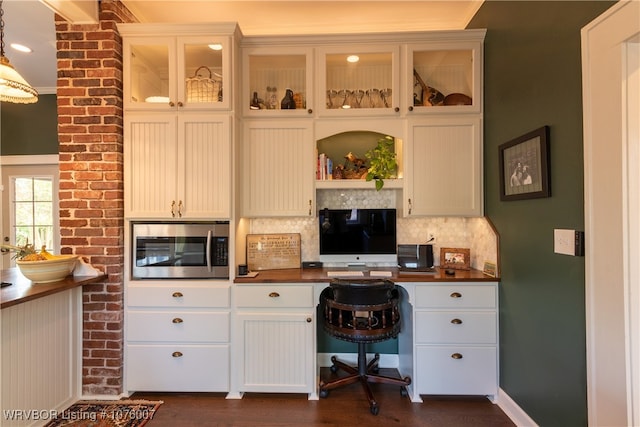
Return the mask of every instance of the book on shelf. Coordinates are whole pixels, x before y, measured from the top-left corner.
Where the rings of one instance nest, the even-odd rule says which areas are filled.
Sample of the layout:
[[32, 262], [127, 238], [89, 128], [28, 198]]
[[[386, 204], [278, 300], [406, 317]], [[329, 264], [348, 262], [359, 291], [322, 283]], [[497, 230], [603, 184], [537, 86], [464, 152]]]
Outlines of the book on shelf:
[[333, 163], [331, 159], [327, 157], [325, 153], [320, 153], [317, 157], [316, 180], [328, 180], [332, 179]]

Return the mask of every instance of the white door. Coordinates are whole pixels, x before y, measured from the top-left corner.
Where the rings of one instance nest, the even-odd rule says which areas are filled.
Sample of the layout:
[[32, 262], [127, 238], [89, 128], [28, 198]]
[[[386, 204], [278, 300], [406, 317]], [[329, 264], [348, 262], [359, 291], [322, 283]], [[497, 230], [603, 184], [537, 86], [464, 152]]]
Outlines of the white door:
[[585, 226], [587, 246], [585, 256], [585, 277], [587, 348], [587, 401], [589, 426], [640, 425], [640, 275], [637, 261], [640, 257], [640, 235], [637, 218], [640, 211], [640, 100], [640, 1], [621, 1], [582, 29], [583, 88], [584, 108], [583, 113], [585, 177]]
[[[2, 244], [23, 245], [28, 242], [38, 249], [44, 244], [51, 253], [59, 253], [60, 248], [58, 186], [59, 175], [57, 163], [44, 165], [2, 165]], [[2, 268], [9, 268], [15, 266], [12, 253], [2, 251]]]

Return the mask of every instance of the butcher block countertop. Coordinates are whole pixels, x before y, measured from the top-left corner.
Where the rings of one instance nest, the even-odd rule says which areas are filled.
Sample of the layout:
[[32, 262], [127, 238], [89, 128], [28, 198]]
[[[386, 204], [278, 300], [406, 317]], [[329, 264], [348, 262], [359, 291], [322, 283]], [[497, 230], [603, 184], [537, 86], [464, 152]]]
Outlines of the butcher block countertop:
[[[238, 284], [247, 283], [282, 283], [329, 282], [332, 278], [349, 279], [388, 279], [398, 282], [494, 282], [500, 279], [489, 276], [478, 270], [454, 270], [455, 275], [447, 275], [444, 270], [438, 268], [432, 273], [419, 273], [415, 272], [407, 273], [401, 272], [396, 268], [364, 268], [362, 276], [345, 276], [331, 277], [329, 273], [335, 273], [342, 270], [353, 271], [353, 269], [335, 268], [316, 268], [304, 269], [300, 268], [258, 271], [256, 277], [242, 276], [237, 276], [233, 282]], [[390, 272], [392, 276], [375, 276], [375, 272]]]
[[2, 287], [0, 291], [1, 298], [0, 299], [1, 303], [0, 308], [3, 309], [32, 300], [50, 295], [80, 286], [105, 280], [107, 276], [103, 274], [98, 276], [77, 276], [69, 275], [64, 279], [59, 281], [48, 283], [34, 283], [22, 275], [18, 268], [2, 269], [2, 282], [7, 282], [12, 283], [10, 286]]

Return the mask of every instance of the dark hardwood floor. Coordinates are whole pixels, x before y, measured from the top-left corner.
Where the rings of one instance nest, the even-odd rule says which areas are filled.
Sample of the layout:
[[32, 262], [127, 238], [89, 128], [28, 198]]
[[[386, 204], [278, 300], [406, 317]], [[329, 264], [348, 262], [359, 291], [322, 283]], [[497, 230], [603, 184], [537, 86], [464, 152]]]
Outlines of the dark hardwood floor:
[[[328, 397], [315, 401], [308, 401], [307, 395], [297, 394], [246, 393], [241, 400], [227, 400], [224, 393], [134, 393], [130, 399], [160, 400], [164, 402], [146, 426], [153, 427], [290, 426], [335, 426], [345, 427], [366, 425], [371, 427], [380, 426], [477, 427], [498, 427], [515, 425], [499, 408], [484, 397], [450, 396], [423, 396], [424, 403], [413, 403], [406, 397], [401, 396], [399, 387], [381, 384], [372, 384], [372, 389], [380, 408], [378, 415], [371, 415], [367, 400], [360, 384], [357, 383], [331, 391]], [[322, 379], [330, 375], [328, 368], [323, 368], [321, 373]]]

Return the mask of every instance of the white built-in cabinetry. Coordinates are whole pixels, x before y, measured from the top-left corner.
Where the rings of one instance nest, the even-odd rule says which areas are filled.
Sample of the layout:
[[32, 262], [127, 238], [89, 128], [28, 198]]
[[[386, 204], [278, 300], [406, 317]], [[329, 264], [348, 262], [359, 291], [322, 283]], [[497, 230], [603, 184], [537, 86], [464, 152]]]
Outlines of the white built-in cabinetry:
[[494, 399], [498, 391], [498, 288], [495, 282], [417, 283], [399, 284], [413, 293], [412, 308], [406, 303], [401, 309], [413, 311], [402, 315], [408, 324], [403, 325], [405, 332], [399, 336], [401, 374], [413, 376], [411, 390], [414, 401], [419, 401], [421, 394], [470, 395], [487, 395]]
[[231, 291], [229, 282], [199, 281], [137, 281], [129, 282], [126, 292], [126, 320], [125, 343], [126, 347], [125, 370], [125, 391], [193, 391], [225, 392], [229, 390], [230, 332], [231, 325], [230, 296]]
[[126, 112], [124, 119], [125, 133], [124, 155], [125, 159], [125, 208], [127, 216], [133, 218], [161, 218], [226, 219], [230, 217], [231, 207], [231, 119], [228, 114], [220, 114], [184, 112], [177, 113], [157, 112], [134, 112]]
[[[388, 187], [402, 192], [403, 216], [483, 216], [482, 106], [483, 30], [467, 30], [420, 33], [277, 37], [246, 37], [242, 39], [243, 71], [241, 109], [245, 123], [242, 143], [246, 145], [241, 163], [265, 159], [266, 165], [251, 165], [242, 176], [245, 180], [243, 191], [251, 191], [257, 181], [266, 191], [243, 194], [241, 216], [301, 216], [307, 201], [314, 208], [315, 197], [309, 197], [308, 175], [316, 176], [317, 154], [301, 165], [291, 166], [292, 156], [302, 151], [306, 157], [307, 144], [294, 129], [308, 127], [314, 149], [318, 140], [351, 131], [368, 131], [395, 137], [399, 164], [397, 180], [390, 179]], [[373, 183], [360, 180], [315, 180], [315, 189], [375, 188]], [[283, 147], [279, 154], [251, 154], [255, 146], [275, 139], [270, 147]], [[446, 105], [429, 105], [420, 99], [429, 97], [421, 84], [439, 91], [439, 101], [446, 100]], [[295, 109], [282, 109], [280, 103], [288, 87], [299, 101]], [[265, 194], [276, 198], [288, 195], [294, 199], [293, 205], [281, 208], [266, 198]], [[340, 144], [340, 154], [333, 157], [334, 164], [342, 163], [350, 148], [347, 144]], [[272, 109], [269, 102], [275, 87], [277, 101]], [[257, 129], [271, 129], [264, 138], [256, 134]], [[293, 169], [302, 183], [286, 176]], [[348, 62], [347, 58], [353, 55], [360, 57], [358, 62]], [[309, 117], [311, 125], [295, 123]], [[271, 164], [278, 165], [269, 173], [264, 172]], [[372, 134], [372, 148], [379, 137]], [[283, 130], [278, 135], [272, 129]], [[364, 152], [355, 154], [364, 158]]]
[[123, 37], [124, 156], [125, 214], [127, 218], [229, 219], [231, 215], [232, 138], [233, 60], [235, 56], [237, 26], [233, 24], [190, 25], [123, 24], [118, 27]]
[[233, 336], [234, 354], [232, 365], [233, 384], [231, 394], [247, 392], [293, 392], [315, 394], [316, 386], [316, 336], [315, 315], [317, 303], [314, 299], [314, 285], [310, 283], [306, 284], [285, 284], [269, 283], [252, 285], [246, 284], [236, 285], [234, 289], [235, 299], [234, 311], [235, 321], [235, 331]]

